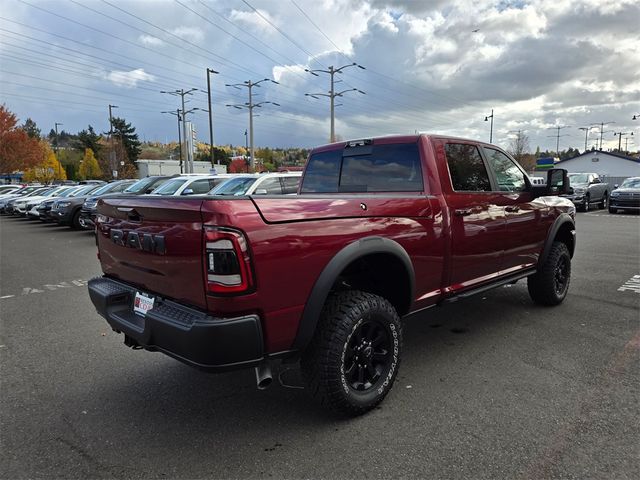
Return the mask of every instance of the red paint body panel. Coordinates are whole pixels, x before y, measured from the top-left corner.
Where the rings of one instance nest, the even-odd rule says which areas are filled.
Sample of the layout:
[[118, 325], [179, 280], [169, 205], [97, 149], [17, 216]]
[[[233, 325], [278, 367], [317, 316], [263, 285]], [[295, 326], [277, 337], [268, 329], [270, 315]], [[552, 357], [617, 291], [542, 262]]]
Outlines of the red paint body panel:
[[[103, 273], [147, 290], [204, 310], [217, 317], [235, 317], [246, 314], [258, 314], [261, 319], [266, 353], [290, 350], [296, 336], [304, 307], [320, 274], [340, 250], [363, 237], [379, 236], [394, 240], [408, 253], [415, 273], [415, 289], [411, 311], [432, 305], [448, 294], [487, 282], [506, 273], [529, 267], [537, 261], [551, 225], [562, 209], [548, 206], [542, 199], [533, 200], [530, 193], [488, 192], [483, 194], [453, 192], [443, 147], [448, 137], [413, 135], [375, 139], [375, 144], [418, 142], [422, 163], [424, 191], [407, 193], [327, 194], [241, 198], [213, 197], [182, 199], [149, 197], [115, 197], [101, 200], [97, 209], [103, 218], [98, 224], [98, 243]], [[229, 227], [242, 232], [247, 241], [255, 285], [249, 293], [232, 296], [216, 296], [205, 293], [203, 226]], [[166, 252], [158, 254], [117, 244], [110, 237], [111, 229], [164, 236]], [[344, 148], [344, 143], [322, 146], [313, 152]], [[455, 210], [473, 208], [471, 215], [457, 216]]]

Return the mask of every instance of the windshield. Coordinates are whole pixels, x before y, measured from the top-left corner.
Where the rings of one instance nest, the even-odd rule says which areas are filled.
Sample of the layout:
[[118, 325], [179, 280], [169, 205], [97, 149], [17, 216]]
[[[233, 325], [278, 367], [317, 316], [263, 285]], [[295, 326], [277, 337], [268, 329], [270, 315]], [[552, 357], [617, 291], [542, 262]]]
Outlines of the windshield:
[[93, 195], [101, 195], [105, 193], [107, 193], [116, 188], [119, 184], [118, 182], [113, 182], [115, 183], [109, 183], [92, 192]]
[[584, 173], [580, 173], [576, 174], [569, 174], [570, 184], [584, 184], [588, 183], [588, 179], [589, 175]]
[[188, 181], [188, 179], [180, 178], [176, 178], [165, 183], [160, 187], [153, 190], [152, 194], [165, 195], [171, 195], [175, 194], [178, 189]]
[[210, 191], [209, 194], [214, 195], [244, 195], [255, 181], [257, 177], [235, 177], [237, 178], [232, 178], [222, 183]]
[[77, 187], [72, 187], [62, 192], [58, 195], [56, 196], [61, 197], [66, 197], [70, 196], [74, 193], [80, 189]]
[[636, 177], [638, 178], [628, 178], [624, 180], [620, 186], [620, 188], [640, 188], [640, 177]]
[[78, 190], [69, 196], [72, 197], [76, 197], [89, 194], [90, 193], [102, 187], [103, 186], [97, 185], [99, 186], [93, 185], [88, 185]]
[[147, 177], [137, 181], [124, 190], [124, 193], [131, 193], [138, 194], [144, 192], [151, 185], [157, 180], [157, 177]]

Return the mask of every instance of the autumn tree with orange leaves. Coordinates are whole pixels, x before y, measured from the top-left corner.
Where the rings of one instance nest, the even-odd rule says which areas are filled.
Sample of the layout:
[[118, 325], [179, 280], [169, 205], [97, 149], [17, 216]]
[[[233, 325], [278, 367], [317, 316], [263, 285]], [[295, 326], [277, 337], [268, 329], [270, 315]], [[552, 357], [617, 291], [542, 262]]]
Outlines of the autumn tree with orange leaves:
[[17, 126], [18, 122], [16, 115], [9, 111], [4, 105], [0, 105], [0, 173], [11, 173], [17, 171], [22, 171], [32, 168], [46, 160], [46, 151], [41, 140], [37, 138], [31, 138], [26, 131]]

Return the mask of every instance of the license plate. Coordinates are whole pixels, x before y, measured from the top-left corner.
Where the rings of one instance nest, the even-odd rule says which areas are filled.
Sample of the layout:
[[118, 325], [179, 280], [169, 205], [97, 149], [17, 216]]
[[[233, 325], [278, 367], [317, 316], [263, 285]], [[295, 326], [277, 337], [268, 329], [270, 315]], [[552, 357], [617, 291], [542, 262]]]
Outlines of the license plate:
[[155, 299], [153, 297], [149, 297], [136, 291], [134, 302], [134, 312], [138, 313], [145, 316], [147, 312], [153, 308]]

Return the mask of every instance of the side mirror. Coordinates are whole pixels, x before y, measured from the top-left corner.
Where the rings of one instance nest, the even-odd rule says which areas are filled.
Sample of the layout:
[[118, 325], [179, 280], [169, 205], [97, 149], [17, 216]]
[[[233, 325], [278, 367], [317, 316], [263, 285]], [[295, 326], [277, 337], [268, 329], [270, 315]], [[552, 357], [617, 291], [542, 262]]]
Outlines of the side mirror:
[[268, 193], [266, 189], [257, 189], [254, 193], [254, 194], [259, 195], [266, 195]]
[[615, 189], [619, 188], [619, 184], [614, 184], [614, 189]]
[[547, 172], [546, 195], [553, 195], [570, 194], [570, 185], [568, 175], [568, 171], [564, 169], [552, 169]]
[[187, 188], [180, 194], [183, 195], [190, 195], [194, 194], [194, 192], [192, 188]]

